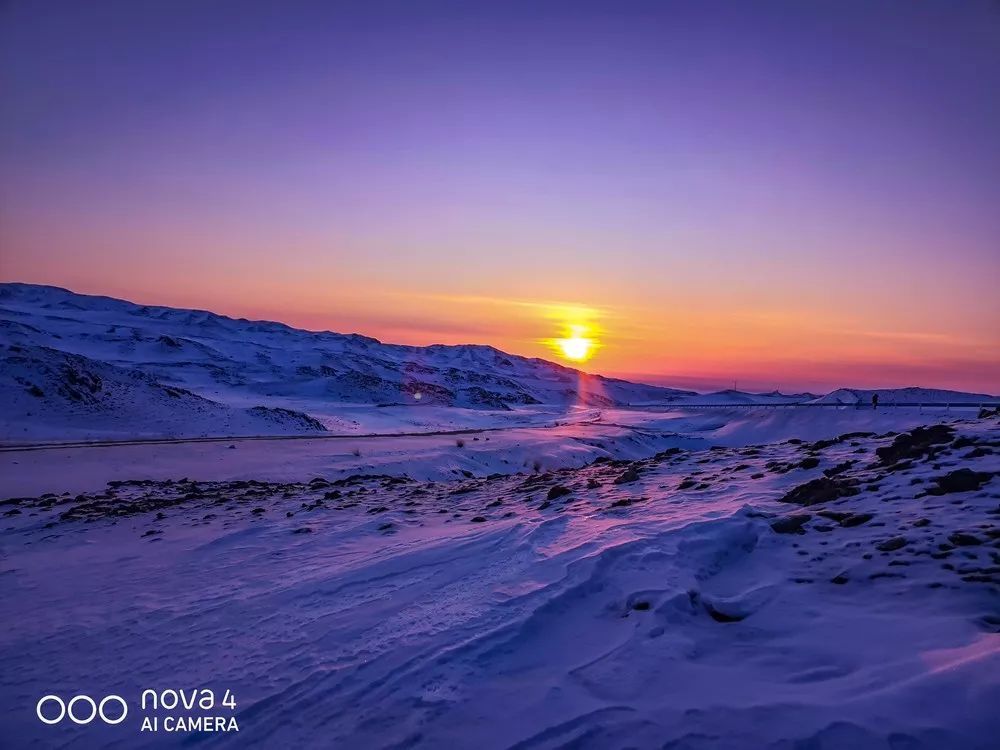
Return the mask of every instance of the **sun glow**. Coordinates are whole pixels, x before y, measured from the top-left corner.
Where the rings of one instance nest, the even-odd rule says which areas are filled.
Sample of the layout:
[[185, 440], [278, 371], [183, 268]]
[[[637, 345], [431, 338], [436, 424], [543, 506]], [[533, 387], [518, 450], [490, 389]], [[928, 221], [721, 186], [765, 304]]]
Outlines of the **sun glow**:
[[577, 362], [586, 361], [592, 357], [596, 348], [596, 340], [590, 337], [585, 326], [575, 325], [569, 327], [569, 336], [554, 340], [558, 352], [566, 359]]

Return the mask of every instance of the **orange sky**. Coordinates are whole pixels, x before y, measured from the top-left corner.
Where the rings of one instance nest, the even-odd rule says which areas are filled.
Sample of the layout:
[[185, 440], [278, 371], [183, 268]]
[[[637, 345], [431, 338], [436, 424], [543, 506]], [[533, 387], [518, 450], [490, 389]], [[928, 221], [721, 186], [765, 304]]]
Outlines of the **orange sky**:
[[[543, 297], [547, 279], [524, 279], [522, 297], [463, 293], [443, 282], [441, 291], [394, 287], [330, 268], [299, 276], [275, 265], [272, 273], [218, 272], [204, 276], [206, 263], [187, 262], [176, 268], [137, 276], [127, 267], [77, 269], [38, 268], [26, 257], [3, 259], [2, 278], [64, 285], [81, 292], [108, 294], [146, 303], [208, 309], [238, 317], [274, 319], [309, 329], [358, 332], [396, 343], [487, 343], [512, 353], [560, 360], [549, 339], [565, 335], [567, 324], [583, 324], [600, 345], [593, 359], [579, 366], [589, 371], [700, 389], [728, 387], [826, 390], [840, 386], [900, 386], [916, 384], [998, 392], [997, 329], [984, 320], [972, 327], [955, 310], [854, 295], [854, 305], [838, 305], [834, 278], [812, 297], [789, 296], [756, 301], [749, 290], [731, 300], [720, 290], [676, 287], [669, 293], [650, 296], [641, 289], [595, 282], [583, 298]], [[981, 300], [983, 310], [995, 310], [996, 302]]]
[[652, 3], [607, 10], [589, 5], [469, 3], [440, 14], [413, 3], [389, 13], [375, 4], [316, 3], [292, 13], [269, 3], [239, 3], [238, 20], [224, 2], [185, 10], [168, 3], [69, 3], [53, 14], [41, 3], [7, 4], [0, 29], [0, 280], [49, 283], [87, 292], [374, 336], [393, 343], [488, 343], [517, 354], [553, 356], [545, 341], [562, 334], [561, 305], [588, 308], [602, 345], [586, 369], [681, 385], [783, 389], [918, 385], [1000, 392], [1000, 17], [992, 3], [911, 3], [872, 4]]

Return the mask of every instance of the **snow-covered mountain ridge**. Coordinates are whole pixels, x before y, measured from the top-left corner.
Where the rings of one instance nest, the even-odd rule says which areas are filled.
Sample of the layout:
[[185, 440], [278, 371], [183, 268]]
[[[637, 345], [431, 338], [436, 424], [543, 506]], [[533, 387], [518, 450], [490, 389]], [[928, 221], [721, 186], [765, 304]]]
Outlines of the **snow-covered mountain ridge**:
[[[425, 347], [387, 344], [363, 335], [305, 331], [277, 322], [236, 319], [206, 311], [142, 305], [108, 297], [79, 294], [56, 287], [7, 282], [0, 285], [0, 438], [27, 439], [109, 434], [166, 436], [306, 433], [335, 429], [363, 431], [384, 422], [370, 409], [358, 419], [344, 418], [344, 406], [412, 406], [445, 408], [462, 418], [410, 419], [410, 426], [463, 427], [486, 419], [474, 414], [517, 412], [507, 419], [525, 424], [546, 409], [564, 412], [571, 407], [660, 406], [697, 402], [723, 405], [778, 404], [812, 400], [813, 395], [752, 394], [735, 391], [704, 394], [589, 374], [545, 360], [511, 355], [487, 345], [433, 345]], [[880, 391], [883, 403], [927, 400], [982, 401], [990, 396], [921, 389]], [[817, 399], [821, 402], [868, 403], [873, 392], [842, 389]]]
[[[668, 403], [693, 393], [588, 374], [540, 359], [510, 355], [487, 345], [423, 346], [390, 345], [362, 335], [299, 330], [281, 323], [228, 318], [211, 312], [139, 305], [107, 297], [81, 295], [61, 288], [15, 283], [0, 284], [0, 355], [4, 364], [0, 387], [0, 400], [9, 416], [38, 420], [101, 420], [129, 414], [136, 425], [147, 416], [167, 430], [195, 434], [222, 421], [238, 431], [267, 431], [247, 407], [322, 413], [324, 404], [408, 405], [457, 407], [502, 411], [529, 405], [620, 405], [635, 401]], [[271, 411], [264, 422], [276, 422], [279, 431], [323, 429], [321, 424]]]

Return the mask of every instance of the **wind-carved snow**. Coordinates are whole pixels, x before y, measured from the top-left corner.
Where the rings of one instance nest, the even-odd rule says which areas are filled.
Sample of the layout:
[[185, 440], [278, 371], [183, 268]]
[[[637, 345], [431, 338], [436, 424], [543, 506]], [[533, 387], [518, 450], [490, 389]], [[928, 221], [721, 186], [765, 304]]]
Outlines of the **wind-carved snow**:
[[[1000, 732], [1000, 427], [996, 415], [891, 434], [846, 433], [829, 439], [688, 451], [674, 448], [640, 460], [600, 460], [582, 467], [436, 482], [374, 474], [277, 481], [178, 479], [119, 481], [97, 492], [13, 499], [5, 503], [3, 628], [0, 641], [3, 705], [29, 707], [7, 715], [4, 738], [19, 747], [41, 737], [78, 746], [84, 739], [71, 727], [41, 727], [29, 710], [39, 695], [89, 689], [132, 695], [144, 687], [178, 683], [234, 690], [239, 700], [239, 736], [214, 735], [212, 742], [225, 747], [428, 747], [991, 748]], [[88, 731], [86, 747], [177, 746], [185, 738], [141, 735], [133, 725]]]

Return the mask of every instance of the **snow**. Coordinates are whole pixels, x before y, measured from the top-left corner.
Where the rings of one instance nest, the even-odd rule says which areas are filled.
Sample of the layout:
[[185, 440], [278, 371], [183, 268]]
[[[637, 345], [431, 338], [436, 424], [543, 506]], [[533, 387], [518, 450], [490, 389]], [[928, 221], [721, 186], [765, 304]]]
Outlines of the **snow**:
[[[430, 483], [377, 477], [256, 484], [168, 480], [159, 485], [122, 484], [97, 494], [15, 501], [3, 540], [4, 622], [0, 643], [4, 705], [29, 707], [6, 718], [5, 737], [19, 747], [45, 736], [64, 747], [156, 747], [184, 745], [185, 735], [142, 735], [137, 717], [116, 728], [43, 727], [29, 709], [40, 694], [101, 689], [134, 699], [144, 687], [208, 686], [237, 695], [240, 733], [213, 737], [223, 747], [558, 747], [861, 747], [989, 748], [1000, 731], [1000, 619], [997, 539], [1000, 424], [967, 419], [930, 452], [886, 465], [875, 452], [894, 438], [851, 436], [825, 444], [795, 443], [665, 453], [639, 461], [603, 462], [558, 471]], [[805, 507], [781, 501], [786, 494], [850, 460], [855, 463], [833, 476], [857, 492]], [[957, 468], [969, 468], [983, 481], [978, 489], [935, 494], [935, 480]], [[808, 513], [800, 533], [777, 533], [771, 525]], [[957, 531], [974, 536], [975, 544], [954, 544]], [[903, 546], [882, 552], [878, 547], [898, 536]], [[868, 513], [873, 517], [855, 526], [842, 519]], [[571, 491], [548, 502], [556, 484]], [[797, 466], [814, 455], [816, 467]]]
[[[4, 405], [0, 439], [19, 440], [120, 436], [129, 424], [144, 422], [143, 435], [188, 436], [330, 431], [343, 432], [367, 431], [388, 420], [375, 413], [373, 408], [428, 408], [427, 414], [409, 420], [437, 431], [457, 422], [469, 425], [524, 423], [535, 417], [531, 407], [548, 407], [548, 411], [639, 402], [667, 403], [692, 393], [587, 374], [549, 362], [506, 354], [492, 347], [472, 345], [415, 347], [385, 344], [363, 336], [297, 330], [279, 323], [230, 319], [209, 312], [142, 306], [119, 300], [75, 294], [60, 288], [18, 284], [0, 284], [0, 404]], [[284, 415], [278, 430], [269, 430], [245, 410], [261, 406], [299, 412], [319, 422]], [[72, 388], [78, 372], [96, 384], [84, 406], [63, 394]], [[173, 400], [163, 389], [197, 396]], [[146, 393], [126, 387], [142, 379]], [[149, 420], [136, 419], [143, 409], [149, 410]], [[120, 414], [124, 402], [133, 414]]]
[[[842, 389], [829, 394], [696, 394], [608, 379], [478, 346], [400, 347], [362, 336], [299, 331], [277, 323], [228, 319], [208, 312], [149, 307], [46, 287], [0, 284], [0, 594], [0, 693], [3, 746], [86, 748], [179, 747], [205, 739], [221, 747], [740, 748], [994, 748], [1000, 721], [1000, 420], [979, 410], [987, 396], [915, 389], [878, 392], [886, 408], [870, 409], [871, 391]], [[141, 733], [141, 690], [229, 689], [237, 698], [238, 733]], [[43, 725], [33, 711], [41, 695], [124, 695], [131, 709], [121, 725]], [[968, 403], [953, 408], [890, 408], [890, 403]]]
[[[361, 435], [549, 425], [579, 420], [581, 410], [667, 410], [687, 404], [745, 407], [779, 406], [800, 403], [868, 405], [873, 392], [842, 389], [819, 398], [811, 394], [749, 393], [733, 390], [704, 394], [639, 384], [585, 373], [542, 360], [519, 357], [482, 345], [412, 347], [386, 344], [365, 336], [298, 330], [279, 323], [230, 319], [210, 312], [145, 306], [105, 297], [88, 296], [53, 287], [0, 283], [0, 443], [152, 437], [177, 438], [331, 433]], [[920, 389], [879, 390], [882, 404], [945, 401], [977, 404], [997, 400], [987, 395]], [[721, 412], [707, 415], [708, 424], [730, 423], [736, 416]], [[693, 415], [693, 424], [707, 419]]]
[[963, 402], [972, 404], [989, 403], [996, 401], [996, 397], [985, 394], [974, 394], [950, 390], [910, 387], [893, 389], [855, 389], [841, 388], [814, 400], [815, 403], [870, 404], [874, 395], [879, 395], [879, 403], [883, 406], [899, 403], [911, 404], [916, 403], [938, 403], [947, 402], [954, 403]]
[[577, 424], [558, 427], [502, 430], [454, 435], [419, 435], [392, 437], [355, 437], [269, 441], [229, 439], [210, 442], [172, 442], [157, 444], [117, 445], [88, 448], [63, 448], [0, 451], [1, 489], [11, 495], [69, 491], [74, 492], [96, 491], [113, 479], [167, 479], [188, 476], [217, 480], [257, 479], [288, 481], [317, 476], [335, 479], [354, 473], [376, 473], [439, 481], [459, 479], [467, 474], [482, 477], [497, 473], [507, 474], [532, 470], [536, 465], [544, 470], [585, 465], [597, 458], [644, 458], [671, 447], [700, 448], [709, 445], [704, 439], [669, 433], [648, 433], [610, 425]]

